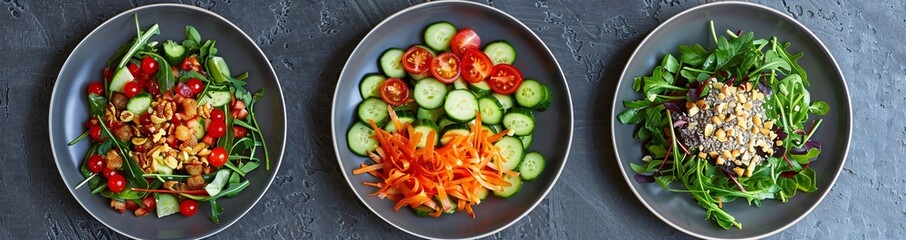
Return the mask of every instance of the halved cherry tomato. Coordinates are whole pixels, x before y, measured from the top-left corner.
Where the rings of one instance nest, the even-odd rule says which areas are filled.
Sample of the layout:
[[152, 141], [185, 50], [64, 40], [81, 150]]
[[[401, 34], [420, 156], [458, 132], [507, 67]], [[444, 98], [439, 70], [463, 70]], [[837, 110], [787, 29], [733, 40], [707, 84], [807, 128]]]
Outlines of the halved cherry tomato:
[[107, 187], [110, 191], [115, 193], [122, 192], [126, 187], [126, 181], [123, 176], [117, 174], [112, 176], [108, 178], [108, 183]]
[[514, 67], [508, 64], [496, 64], [493, 68], [488, 82], [491, 88], [495, 93], [507, 95], [515, 93], [518, 87], [522, 84], [523, 80], [522, 74]]
[[458, 32], [452, 37], [450, 45], [452, 52], [457, 56], [461, 56], [468, 49], [473, 48], [478, 49], [480, 45], [480, 38], [478, 34], [473, 30], [469, 28], [464, 28]]
[[232, 129], [234, 133], [234, 137], [237, 139], [244, 138], [247, 134], [247, 129], [243, 127], [237, 126], [232, 126]]
[[154, 73], [157, 72], [158, 68], [158, 63], [150, 56], [146, 56], [142, 59], [141, 63], [142, 63], [141, 69], [144, 73], [149, 75]]
[[219, 146], [213, 149], [208, 157], [208, 161], [210, 165], [215, 167], [219, 167], [223, 166], [226, 162], [228, 157], [225, 149]]
[[459, 78], [460, 74], [460, 61], [454, 54], [449, 52], [446, 52], [434, 58], [431, 63], [431, 72], [434, 77], [439, 81], [446, 83], [452, 83]]
[[184, 216], [188, 217], [194, 215], [198, 210], [198, 206], [196, 201], [190, 199], [186, 199], [181, 202], [180, 207], [180, 213]]
[[402, 64], [405, 70], [410, 73], [417, 74], [425, 73], [428, 69], [430, 64], [433, 57], [431, 53], [427, 49], [417, 46], [411, 46], [404, 54], [402, 60]]
[[493, 67], [493, 64], [488, 56], [483, 52], [475, 48], [470, 48], [464, 52], [461, 60], [462, 62], [461, 72], [463, 79], [471, 83], [477, 83], [486, 79], [490, 74]]
[[103, 95], [104, 91], [104, 85], [99, 82], [93, 82], [88, 84], [87, 90], [89, 94]]
[[382, 99], [387, 103], [392, 106], [398, 106], [407, 103], [409, 99], [409, 95], [410, 91], [407, 85], [401, 80], [397, 78], [389, 78], [381, 85], [380, 90], [380, 94]]
[[137, 95], [141, 92], [141, 89], [137, 81], [129, 81], [124, 85], [123, 92], [125, 96], [131, 98]]

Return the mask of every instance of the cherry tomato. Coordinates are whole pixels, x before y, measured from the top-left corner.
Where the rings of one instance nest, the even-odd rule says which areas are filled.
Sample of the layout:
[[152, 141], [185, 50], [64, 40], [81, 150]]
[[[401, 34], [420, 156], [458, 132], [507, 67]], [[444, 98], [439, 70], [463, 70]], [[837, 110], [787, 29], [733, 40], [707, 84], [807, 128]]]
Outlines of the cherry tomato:
[[150, 119], [151, 114], [147, 112], [145, 112], [141, 114], [139, 119], [139, 123], [143, 125], [151, 124], [152, 123], [151, 118]]
[[174, 89], [176, 92], [178, 94], [184, 97], [188, 98], [192, 98], [194, 94], [192, 89], [190, 87], [183, 83], [180, 83], [176, 85]]
[[446, 83], [452, 83], [459, 78], [460, 74], [460, 63], [458, 58], [453, 54], [449, 52], [444, 52], [446, 53], [441, 54], [432, 60], [430, 69], [433, 76], [439, 81]]
[[224, 148], [220, 147], [215, 147], [211, 152], [209, 156], [208, 157], [208, 162], [212, 165], [210, 166], [219, 167], [223, 166], [226, 162], [228, 157], [226, 152]]
[[523, 79], [522, 74], [514, 67], [508, 64], [496, 64], [493, 68], [488, 82], [491, 88], [495, 93], [507, 95], [513, 94], [522, 83]]
[[243, 127], [238, 126], [234, 126], [232, 127], [234, 134], [235, 138], [237, 138], [237, 139], [245, 137], [247, 133], [247, 129]]
[[115, 193], [122, 192], [126, 187], [126, 181], [123, 176], [117, 174], [112, 176], [108, 178], [108, 183], [107, 188], [111, 191]]
[[145, 56], [142, 60], [141, 70], [145, 73], [150, 75], [151, 74], [157, 72], [158, 68], [158, 63], [150, 56]]
[[134, 63], [129, 63], [127, 66], [128, 69], [132, 76], [138, 76], [141, 71], [140, 66]]
[[87, 88], [87, 92], [90, 94], [103, 95], [104, 91], [104, 85], [99, 82], [92, 82], [91, 84], [90, 82]]
[[388, 78], [380, 87], [380, 92], [381, 98], [391, 106], [399, 106], [404, 104], [409, 101], [409, 93], [410, 91], [407, 85], [401, 80], [397, 78]]
[[116, 175], [120, 175], [119, 174], [115, 169], [105, 168], [103, 170], [103, 176], [108, 179]]
[[182, 201], [180, 204], [180, 213], [184, 216], [188, 217], [194, 215], [198, 210], [198, 206], [196, 201], [194, 200], [189, 199]]
[[108, 81], [112, 79], [115, 73], [115, 72], [112, 68], [108, 67], [105, 67], [102, 73], [104, 80]]
[[201, 93], [204, 89], [204, 85], [201, 80], [194, 78], [190, 78], [186, 83], [187, 86], [191, 89], [193, 94], [197, 94]]
[[475, 48], [470, 48], [463, 53], [461, 61], [462, 61], [461, 73], [463, 78], [470, 83], [477, 83], [483, 81], [490, 75], [493, 65], [489, 57], [483, 52]]
[[142, 204], [143, 204], [145, 209], [154, 209], [156, 206], [156, 202], [154, 198], [149, 194], [149, 195], [142, 199]]
[[211, 137], [216, 139], [221, 137], [225, 134], [226, 128], [225, 123], [222, 121], [213, 120], [207, 127], [207, 135]]
[[137, 95], [141, 92], [141, 89], [137, 81], [129, 81], [124, 85], [123, 92], [125, 96], [131, 98]]
[[402, 64], [405, 70], [410, 73], [417, 74], [421, 74], [427, 72], [430, 63], [433, 57], [430, 51], [424, 48], [417, 46], [411, 46], [404, 54], [402, 60]]
[[129, 200], [127, 200], [123, 202], [125, 202], [125, 206], [126, 210], [130, 211], [134, 211], [140, 208], [140, 207], [135, 201]]
[[469, 28], [464, 28], [455, 34], [451, 39], [450, 45], [452, 52], [457, 56], [461, 56], [468, 49], [473, 48], [478, 49], [480, 45], [480, 38], [477, 33], [473, 30]]
[[102, 139], [101, 134], [102, 128], [98, 125], [94, 125], [89, 128], [89, 134], [91, 138], [92, 139], [97, 142], [100, 142]]
[[92, 172], [94, 173], [98, 173], [102, 172], [105, 168], [106, 164], [103, 158], [96, 154], [89, 156], [89, 158], [87, 164], [88, 169]]
[[225, 113], [220, 109], [213, 109], [210, 113], [210, 119], [216, 122], [219, 121], [219, 122], [223, 122], [225, 119]]

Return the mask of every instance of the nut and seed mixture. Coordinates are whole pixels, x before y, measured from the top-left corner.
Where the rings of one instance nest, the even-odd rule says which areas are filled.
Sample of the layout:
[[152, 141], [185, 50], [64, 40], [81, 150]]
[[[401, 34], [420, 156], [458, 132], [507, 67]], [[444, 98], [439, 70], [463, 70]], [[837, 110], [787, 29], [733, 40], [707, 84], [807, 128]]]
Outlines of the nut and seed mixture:
[[773, 154], [773, 148], [775, 144], [782, 144], [781, 140], [776, 142], [777, 135], [773, 130], [774, 122], [765, 117], [763, 105], [766, 96], [749, 82], [739, 86], [727, 85], [712, 78], [707, 82], [711, 87], [706, 96], [696, 102], [686, 102], [685, 106], [687, 111], [683, 113], [674, 113], [679, 118], [688, 119], [687, 126], [679, 130], [683, 143], [691, 149], [698, 150], [698, 157], [712, 161], [717, 165], [730, 167], [737, 176], [750, 176], [757, 165], [764, 161], [766, 157]]

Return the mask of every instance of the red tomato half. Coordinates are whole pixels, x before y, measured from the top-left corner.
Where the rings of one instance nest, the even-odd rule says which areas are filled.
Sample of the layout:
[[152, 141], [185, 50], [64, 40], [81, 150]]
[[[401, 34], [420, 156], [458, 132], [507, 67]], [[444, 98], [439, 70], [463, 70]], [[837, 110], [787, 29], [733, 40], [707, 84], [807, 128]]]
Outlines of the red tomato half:
[[461, 56], [468, 49], [473, 48], [478, 49], [480, 45], [480, 38], [477, 33], [473, 30], [469, 28], [464, 28], [455, 34], [452, 38], [450, 44], [452, 52], [457, 56]]
[[397, 78], [389, 78], [381, 85], [380, 90], [380, 94], [382, 99], [387, 103], [392, 106], [397, 106], [405, 104], [409, 101], [409, 95], [410, 91], [407, 85], [401, 80]]
[[446, 53], [441, 54], [432, 60], [431, 65], [431, 72], [434, 77], [439, 81], [446, 83], [452, 83], [459, 78], [460, 74], [460, 61], [454, 54], [449, 52], [444, 52]]
[[476, 48], [470, 48], [464, 52], [461, 59], [462, 63], [461, 72], [463, 79], [471, 83], [477, 83], [483, 81], [490, 75], [493, 65], [493, 64], [486, 54]]
[[513, 94], [522, 83], [523, 79], [522, 74], [514, 67], [508, 64], [498, 64], [493, 67], [488, 83], [489, 83], [490, 87], [495, 93], [507, 95]]
[[410, 73], [417, 74], [425, 73], [428, 69], [430, 64], [433, 57], [431, 53], [426, 49], [416, 46], [411, 46], [404, 54], [402, 60], [402, 64], [405, 70]]

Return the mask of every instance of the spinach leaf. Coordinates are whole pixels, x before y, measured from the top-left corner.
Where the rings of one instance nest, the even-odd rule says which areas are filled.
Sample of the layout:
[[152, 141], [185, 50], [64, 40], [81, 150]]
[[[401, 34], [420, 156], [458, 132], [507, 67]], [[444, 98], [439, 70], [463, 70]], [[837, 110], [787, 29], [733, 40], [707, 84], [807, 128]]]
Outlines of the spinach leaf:
[[103, 96], [92, 93], [88, 95], [89, 101], [89, 111], [92, 117], [93, 116], [101, 116], [105, 113], [105, 109], [107, 106], [107, 100], [108, 99]]
[[221, 205], [215, 200], [210, 200], [211, 208], [212, 206], [211, 214], [212, 214], [210, 219], [213, 223], [218, 224], [219, 224], [219, 215], [223, 214], [223, 209]]
[[198, 32], [194, 27], [190, 25], [187, 25], [186, 24], [185, 29], [187, 40], [192, 40], [196, 42], [201, 42], [200, 34]]
[[828, 113], [829, 111], [829, 105], [824, 101], [815, 101], [817, 102], [812, 102], [808, 109], [811, 113], [818, 115], [824, 115]]

